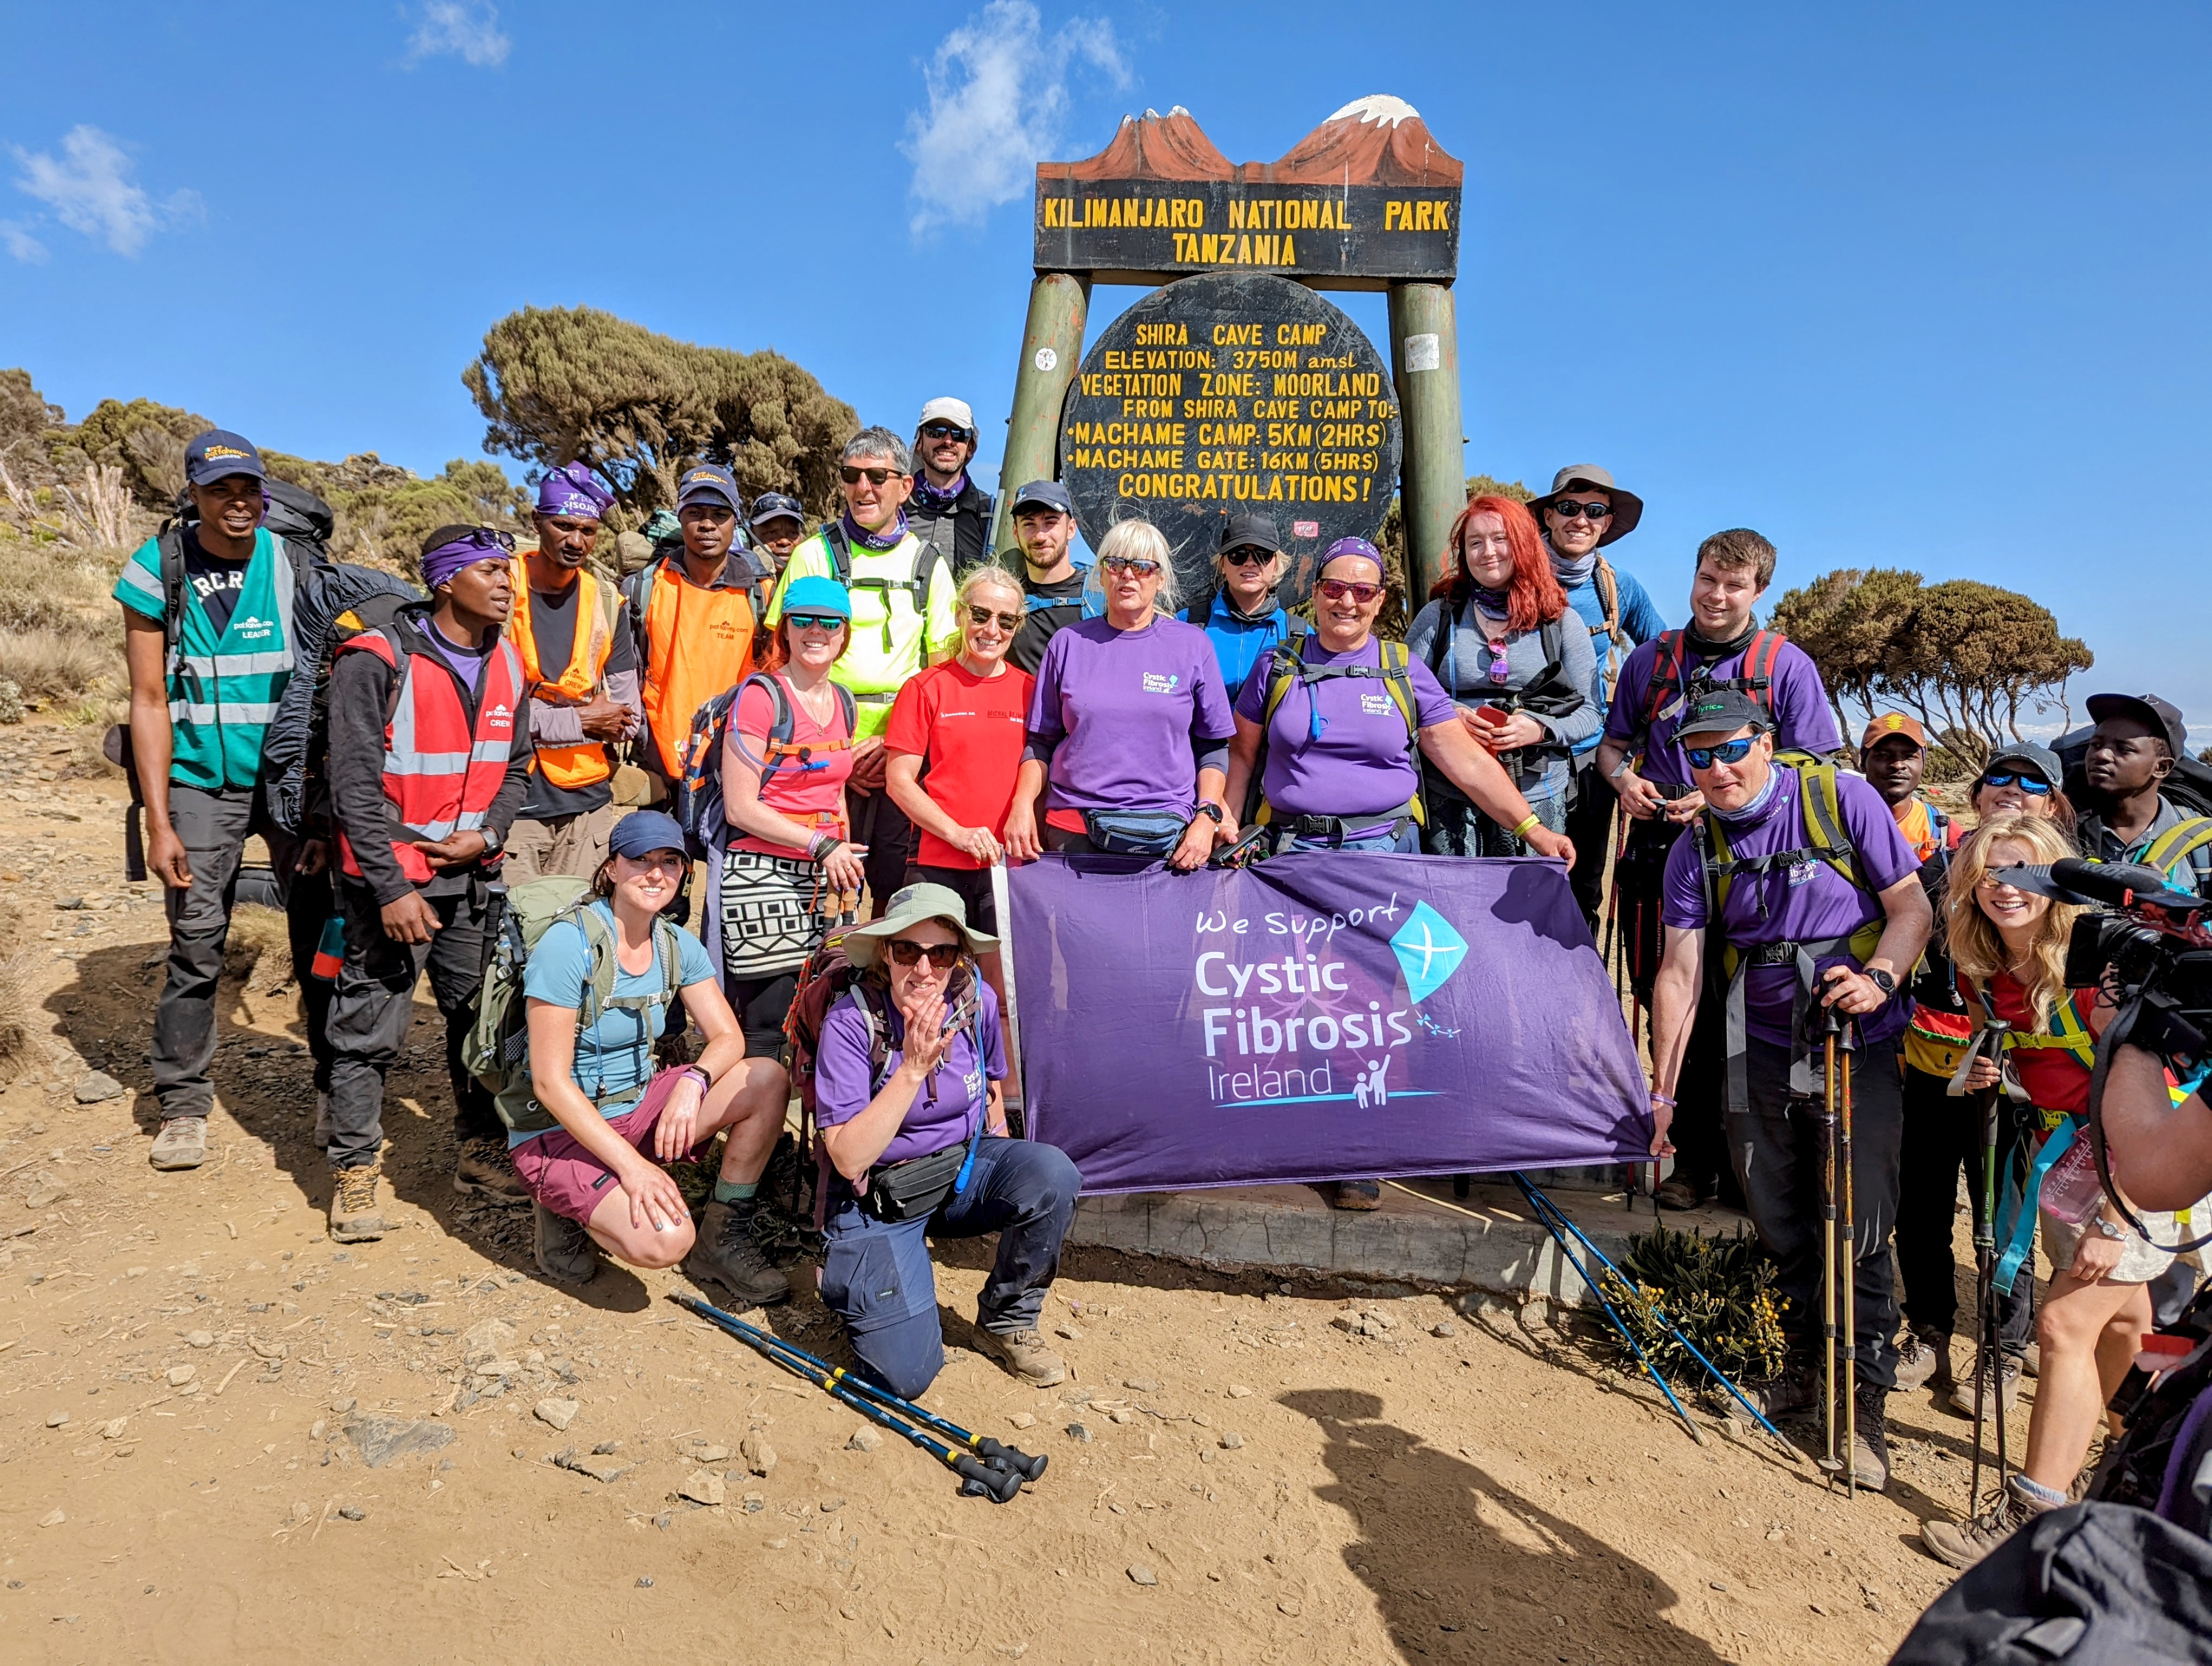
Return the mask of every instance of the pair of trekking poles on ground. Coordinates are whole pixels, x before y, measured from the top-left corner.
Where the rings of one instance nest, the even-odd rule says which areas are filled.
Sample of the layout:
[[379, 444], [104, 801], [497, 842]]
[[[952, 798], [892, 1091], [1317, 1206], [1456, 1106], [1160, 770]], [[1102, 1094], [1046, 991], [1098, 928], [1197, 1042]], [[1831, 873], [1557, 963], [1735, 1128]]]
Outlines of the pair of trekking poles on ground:
[[1038, 1481], [1049, 1463], [1048, 1456], [1032, 1456], [986, 1436], [980, 1436], [822, 1359], [701, 1299], [675, 1293], [670, 1299], [754, 1348], [767, 1359], [817, 1385], [842, 1403], [928, 1453], [961, 1478], [961, 1496], [983, 1496], [1000, 1505], [1011, 1501], [1026, 1483]]

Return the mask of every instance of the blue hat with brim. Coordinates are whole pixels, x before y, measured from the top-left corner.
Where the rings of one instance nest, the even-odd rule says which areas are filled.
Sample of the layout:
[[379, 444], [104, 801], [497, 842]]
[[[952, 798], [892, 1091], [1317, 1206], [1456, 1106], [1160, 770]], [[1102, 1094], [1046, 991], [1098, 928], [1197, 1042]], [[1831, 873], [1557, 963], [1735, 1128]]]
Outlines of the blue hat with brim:
[[267, 473], [258, 449], [241, 435], [226, 430], [211, 430], [197, 436], [186, 447], [185, 458], [185, 477], [191, 485], [206, 487], [222, 478], [239, 475], [264, 480]]
[[657, 810], [643, 809], [632, 811], [617, 823], [609, 838], [610, 854], [636, 860], [659, 850], [672, 850], [682, 854], [689, 848], [681, 825], [672, 816]]
[[787, 586], [782, 594], [779, 617], [787, 617], [794, 613], [814, 615], [832, 614], [849, 621], [851, 617], [850, 594], [845, 587], [826, 576], [809, 574], [795, 579]]

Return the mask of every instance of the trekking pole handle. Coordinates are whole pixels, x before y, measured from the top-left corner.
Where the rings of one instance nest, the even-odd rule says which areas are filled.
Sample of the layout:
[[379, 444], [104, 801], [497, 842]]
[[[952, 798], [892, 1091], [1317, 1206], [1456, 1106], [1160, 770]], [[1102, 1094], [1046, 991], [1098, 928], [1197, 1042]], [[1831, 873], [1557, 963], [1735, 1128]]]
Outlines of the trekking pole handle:
[[973, 1450], [988, 1463], [1011, 1470], [1028, 1481], [1035, 1481], [1042, 1476], [1048, 1464], [1048, 1456], [1031, 1456], [989, 1437], [976, 1437]]
[[1015, 1470], [993, 1468], [974, 1456], [961, 1453], [951, 1459], [951, 1468], [963, 1479], [963, 1496], [984, 1496], [999, 1504], [1009, 1502], [1019, 1493], [1024, 1478]]

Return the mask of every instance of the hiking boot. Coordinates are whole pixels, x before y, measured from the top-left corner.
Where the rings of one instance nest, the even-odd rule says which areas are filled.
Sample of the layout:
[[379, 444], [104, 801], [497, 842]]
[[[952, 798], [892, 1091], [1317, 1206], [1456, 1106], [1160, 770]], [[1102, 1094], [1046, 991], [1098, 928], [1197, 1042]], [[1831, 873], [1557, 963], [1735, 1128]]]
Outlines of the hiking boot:
[[1794, 1355], [1786, 1359], [1782, 1371], [1767, 1383], [1749, 1391], [1762, 1414], [1772, 1422], [1815, 1405], [1820, 1394], [1820, 1376], [1817, 1364], [1809, 1359]]
[[555, 1283], [577, 1286], [588, 1282], [595, 1276], [599, 1263], [595, 1245], [583, 1225], [552, 1212], [541, 1203], [533, 1203], [533, 1236], [536, 1260], [542, 1273]]
[[[2019, 1395], [2022, 1362], [2008, 1353], [2002, 1356], [1999, 1395], [2004, 1414], [2014, 1411]], [[1972, 1371], [1958, 1379], [1948, 1402], [1954, 1412], [1970, 1418], [1975, 1414], [1976, 1386]], [[1987, 1408], [1996, 1402], [1985, 1386], [1983, 1402]], [[1982, 1375], [1984, 1385], [1990, 1381], [1986, 1370]]]
[[1898, 1391], [1918, 1390], [1932, 1380], [1949, 1380], [1952, 1376], [1949, 1335], [1929, 1329], [1908, 1329], [1898, 1342], [1899, 1357], [1895, 1371]]
[[701, 1219], [695, 1246], [684, 1262], [684, 1272], [696, 1283], [714, 1281], [731, 1292], [740, 1308], [773, 1304], [787, 1299], [791, 1291], [787, 1277], [775, 1268], [759, 1238], [757, 1224], [760, 1211], [757, 1197], [731, 1201], [709, 1201]]
[[1678, 1171], [1659, 1185], [1653, 1195], [1655, 1202], [1662, 1207], [1679, 1211], [1686, 1211], [1703, 1207], [1714, 1201], [1717, 1193], [1717, 1177], [1685, 1176]]
[[520, 1204], [531, 1200], [513, 1165], [509, 1150], [503, 1140], [484, 1135], [461, 1142], [452, 1181], [457, 1192], [481, 1196], [496, 1202]]
[[204, 1116], [180, 1116], [164, 1119], [149, 1152], [149, 1163], [156, 1170], [175, 1170], [198, 1169], [207, 1158], [207, 1118]]
[[994, 1359], [1017, 1378], [1034, 1387], [1043, 1388], [1060, 1383], [1066, 1377], [1066, 1365], [1060, 1357], [1046, 1346], [1040, 1332], [1034, 1327], [1001, 1333], [977, 1327], [976, 1339], [981, 1351]]
[[1370, 1211], [1381, 1208], [1380, 1182], [1376, 1179], [1352, 1179], [1336, 1182], [1330, 1199], [1331, 1206], [1336, 1209], [1353, 1211]]
[[332, 1192], [329, 1207], [329, 1236], [332, 1242], [347, 1243], [374, 1240], [381, 1237], [387, 1228], [376, 1201], [381, 1164], [374, 1163], [332, 1171]]
[[2020, 1528], [2060, 1505], [2033, 1497], [2020, 1484], [2020, 1476], [2008, 1477], [2004, 1488], [1984, 1511], [1968, 1522], [1932, 1521], [1923, 1523], [1923, 1544], [1935, 1557], [1954, 1568], [1964, 1570], [1975, 1566]]
[[313, 1144], [318, 1149], [327, 1150], [333, 1140], [334, 1133], [330, 1095], [325, 1090], [317, 1093], [316, 1116], [312, 1135]]
[[1874, 1387], [1861, 1387], [1855, 1396], [1852, 1438], [1850, 1453], [1852, 1479], [1857, 1488], [1878, 1493], [1885, 1491], [1889, 1475], [1889, 1450], [1887, 1439], [1886, 1408], [1887, 1391]]

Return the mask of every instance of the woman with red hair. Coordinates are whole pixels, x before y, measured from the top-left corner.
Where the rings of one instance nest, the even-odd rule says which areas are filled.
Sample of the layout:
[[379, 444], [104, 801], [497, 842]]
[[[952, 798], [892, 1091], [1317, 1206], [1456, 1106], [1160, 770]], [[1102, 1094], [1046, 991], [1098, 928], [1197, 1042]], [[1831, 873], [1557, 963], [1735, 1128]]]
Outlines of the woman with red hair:
[[[1409, 652], [1429, 666], [1458, 708], [1460, 720], [1476, 743], [1496, 757], [1546, 829], [1565, 830], [1571, 746], [1597, 733], [1605, 715], [1586, 698], [1596, 670], [1588, 630], [1567, 627], [1568, 599], [1554, 575], [1534, 520], [1519, 502], [1486, 494], [1470, 500], [1449, 535], [1455, 570], [1438, 583], [1407, 635]], [[1486, 816], [1437, 772], [1430, 771], [1424, 785], [1427, 818], [1421, 845], [1430, 853], [1474, 856], [1517, 856], [1529, 853], [1528, 842]]]

